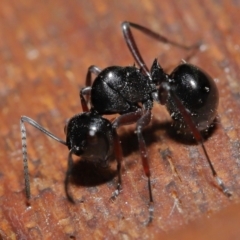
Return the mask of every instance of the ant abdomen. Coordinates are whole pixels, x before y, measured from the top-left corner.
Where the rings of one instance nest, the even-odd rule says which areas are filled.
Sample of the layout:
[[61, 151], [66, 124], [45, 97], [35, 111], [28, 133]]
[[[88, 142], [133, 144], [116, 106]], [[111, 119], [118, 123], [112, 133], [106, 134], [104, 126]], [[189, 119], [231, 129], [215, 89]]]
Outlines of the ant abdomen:
[[72, 150], [75, 155], [80, 156], [85, 159], [91, 160], [95, 162], [105, 166], [109, 158], [113, 153], [113, 136], [112, 125], [110, 121], [101, 117], [101, 116], [92, 112], [85, 112], [80, 114], [76, 115], [69, 120], [66, 126], [66, 143], [69, 149]]
[[[187, 111], [191, 114], [192, 119], [199, 131], [201, 131], [209, 128], [213, 122], [216, 117], [219, 99], [218, 89], [214, 81], [208, 74], [198, 67], [190, 64], [184, 63], [175, 68], [173, 72], [169, 75], [169, 84], [172, 90], [182, 103]], [[166, 106], [172, 117], [176, 125], [181, 129], [186, 129], [183, 131], [187, 131], [188, 127], [183, 117], [175, 103], [172, 99], [170, 94], [166, 102]]]

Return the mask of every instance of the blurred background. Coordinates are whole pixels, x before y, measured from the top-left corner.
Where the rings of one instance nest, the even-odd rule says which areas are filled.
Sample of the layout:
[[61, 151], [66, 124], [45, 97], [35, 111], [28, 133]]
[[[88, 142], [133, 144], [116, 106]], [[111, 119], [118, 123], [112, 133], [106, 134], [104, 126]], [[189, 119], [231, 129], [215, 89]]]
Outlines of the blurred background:
[[[0, 235], [5, 239], [189, 239], [239, 239], [240, 208], [239, 204], [240, 192], [240, 149], [239, 110], [240, 100], [239, 89], [240, 65], [239, 0], [167, 1], [136, 1], [53, 0], [47, 1], [17, 0], [2, 0], [0, 12], [0, 135]], [[109, 178], [96, 176], [96, 170], [76, 159], [70, 189], [76, 203], [72, 204], [67, 201], [63, 184], [67, 167], [68, 150], [32, 127], [26, 124], [31, 188], [32, 194], [31, 207], [26, 207], [19, 121], [21, 115], [29, 116], [61, 138], [65, 138], [63, 130], [65, 120], [82, 111], [79, 98], [79, 89], [85, 86], [87, 68], [93, 64], [103, 68], [114, 65], [125, 66], [133, 65], [134, 61], [125, 44], [121, 30], [121, 24], [125, 19], [147, 27], [175, 41], [189, 45], [202, 41], [202, 47], [189, 58], [189, 62], [206, 70], [214, 79], [221, 94], [216, 127], [204, 143], [217, 172], [234, 196], [230, 200], [217, 188], [201, 148], [192, 142], [188, 142], [172, 133], [171, 119], [164, 106], [154, 104], [152, 124], [144, 130], [144, 134], [149, 152], [154, 200], [154, 222], [146, 227], [143, 223], [148, 217], [148, 199], [147, 182], [143, 173], [134, 126], [122, 127], [119, 131], [124, 155], [123, 190], [114, 203], [109, 200], [117, 182], [115, 173]], [[150, 67], [154, 59], [158, 58], [160, 64], [169, 73], [184, 59], [188, 59], [190, 53], [176, 47], [156, 41], [133, 30], [134, 36], [146, 63]]]

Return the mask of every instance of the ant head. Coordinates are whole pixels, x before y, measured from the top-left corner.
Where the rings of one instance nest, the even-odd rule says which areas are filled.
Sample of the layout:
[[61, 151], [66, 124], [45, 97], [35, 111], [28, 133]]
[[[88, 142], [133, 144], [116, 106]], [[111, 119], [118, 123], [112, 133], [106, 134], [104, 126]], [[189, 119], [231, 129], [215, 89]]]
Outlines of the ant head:
[[73, 153], [78, 156], [81, 156], [92, 161], [99, 162], [104, 165], [112, 153], [112, 142], [113, 140], [112, 125], [110, 121], [101, 117], [100, 115], [90, 112], [86, 112], [76, 115], [69, 120], [65, 127], [66, 141], [67, 145], [69, 149], [73, 149]]

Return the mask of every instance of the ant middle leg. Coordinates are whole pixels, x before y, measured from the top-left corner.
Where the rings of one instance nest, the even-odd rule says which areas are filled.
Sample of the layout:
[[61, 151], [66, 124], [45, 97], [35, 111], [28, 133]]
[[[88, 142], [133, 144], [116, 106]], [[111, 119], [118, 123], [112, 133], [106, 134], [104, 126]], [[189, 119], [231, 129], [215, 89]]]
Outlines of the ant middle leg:
[[91, 86], [92, 84], [92, 74], [95, 74], [97, 76], [102, 70], [98, 67], [94, 65], [93, 65], [89, 67], [87, 73], [85, 85], [87, 86]]
[[123, 160], [122, 154], [122, 150], [119, 138], [117, 134], [116, 129], [113, 128], [113, 136], [114, 152], [117, 162], [117, 167], [118, 181], [116, 190], [113, 193], [111, 199], [114, 200], [115, 200], [118, 195], [119, 195], [122, 188], [122, 176], [121, 178], [122, 170], [122, 158]]
[[140, 154], [141, 154], [142, 163], [145, 175], [147, 176], [148, 180], [149, 200], [149, 218], [147, 222], [145, 223], [147, 224], [151, 223], [153, 219], [153, 214], [154, 210], [153, 205], [153, 196], [152, 192], [151, 181], [150, 176], [151, 178], [149, 163], [148, 152], [147, 150], [145, 141], [142, 134], [142, 129], [150, 123], [151, 119], [151, 112], [150, 110], [146, 110], [144, 114], [142, 116], [137, 122], [137, 133], [139, 145]]

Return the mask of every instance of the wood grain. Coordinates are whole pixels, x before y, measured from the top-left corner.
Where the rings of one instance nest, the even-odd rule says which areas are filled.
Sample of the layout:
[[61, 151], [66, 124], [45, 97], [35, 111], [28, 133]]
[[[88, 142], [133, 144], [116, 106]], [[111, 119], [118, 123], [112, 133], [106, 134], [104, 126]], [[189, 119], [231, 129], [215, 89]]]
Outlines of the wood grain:
[[[50, 1], [12, 0], [2, 0], [0, 11], [0, 107], [0, 147], [0, 234], [3, 239], [175, 239], [183, 235], [187, 240], [204, 232], [203, 239], [227, 239], [227, 235], [222, 234], [231, 231], [232, 236], [239, 236], [240, 232], [238, 225], [225, 225], [224, 222], [239, 221], [240, 206], [234, 203], [239, 203], [240, 195], [240, 130], [239, 126], [240, 118], [239, 110], [240, 104], [240, 53], [239, 16], [240, 0], [164, 1], [100, 1], [54, 0]], [[124, 127], [119, 131], [124, 154], [123, 191], [114, 203], [108, 200], [115, 189], [116, 177], [99, 177], [95, 170], [84, 162], [76, 161], [70, 188], [76, 202], [72, 204], [68, 202], [65, 195], [63, 183], [67, 166], [67, 150], [32, 127], [27, 125], [30, 179], [32, 195], [31, 207], [26, 207], [25, 198], [19, 122], [21, 115], [29, 116], [58, 136], [64, 139], [63, 127], [66, 119], [82, 111], [78, 95], [80, 87], [84, 87], [87, 69], [92, 63], [102, 68], [113, 65], [127, 66], [133, 64], [133, 59], [128, 51], [121, 32], [120, 23], [125, 20], [135, 22], [150, 28], [176, 41], [190, 45], [200, 40], [204, 41], [204, 47], [191, 58], [190, 62], [199, 66], [211, 74], [217, 83], [220, 95], [219, 115], [216, 128], [205, 142], [210, 157], [219, 175], [234, 195], [230, 201], [216, 187], [202, 150], [196, 145], [174, 135], [170, 117], [165, 108], [155, 103], [152, 124], [143, 131], [149, 150], [155, 208], [153, 223], [147, 227], [142, 223], [148, 218], [147, 206], [148, 202], [147, 182], [141, 166], [134, 126]], [[148, 67], [157, 56], [163, 68], [170, 72], [181, 60], [187, 58], [188, 53], [175, 47], [157, 42], [133, 31]], [[221, 230], [214, 228], [218, 223]], [[211, 220], [205, 221], [208, 216]]]

